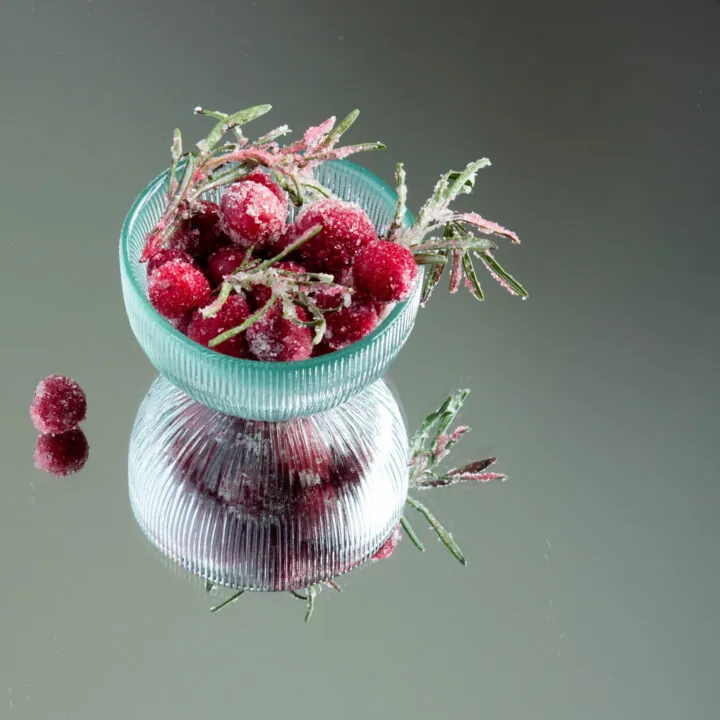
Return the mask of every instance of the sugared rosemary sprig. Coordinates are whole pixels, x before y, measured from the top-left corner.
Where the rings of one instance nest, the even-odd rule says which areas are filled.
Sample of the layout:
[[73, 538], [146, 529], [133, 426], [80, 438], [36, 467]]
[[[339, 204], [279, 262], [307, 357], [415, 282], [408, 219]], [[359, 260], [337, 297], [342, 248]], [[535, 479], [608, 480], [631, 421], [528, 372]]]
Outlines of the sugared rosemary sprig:
[[[275, 140], [291, 131], [285, 124], [251, 143], [242, 131], [243, 126], [269, 112], [272, 106], [265, 104], [251, 107], [232, 114], [195, 107], [195, 114], [213, 118], [217, 121], [207, 136], [196, 144], [196, 150], [183, 152], [182, 136], [178, 128], [174, 132], [171, 153], [172, 160], [168, 174], [168, 204], [160, 219], [147, 235], [141, 261], [147, 261], [158, 252], [177, 229], [182, 221], [192, 216], [197, 211], [199, 201], [204, 193], [241, 179], [256, 166], [266, 167], [286, 191], [297, 206], [303, 204], [308, 197], [327, 196], [329, 192], [317, 183], [313, 174], [314, 168], [327, 161], [346, 158], [355, 153], [386, 148], [383, 143], [374, 142], [338, 147], [340, 139], [356, 120], [360, 111], [354, 110], [336, 126], [336, 118], [332, 117], [317, 126], [309, 128], [300, 140], [281, 147]], [[234, 141], [219, 145], [220, 141], [232, 130]], [[183, 165], [179, 179], [176, 174]]]
[[493, 256], [498, 244], [486, 237], [479, 237], [475, 233], [504, 237], [516, 244], [521, 242], [515, 233], [473, 212], [455, 212], [449, 206], [459, 195], [472, 193], [479, 170], [492, 164], [486, 157], [468, 164], [463, 171], [450, 170], [442, 176], [436, 185], [431, 196], [421, 208], [414, 223], [404, 228], [400, 219], [406, 214], [407, 190], [404, 166], [399, 162], [396, 169], [397, 194], [398, 198], [395, 215], [389, 231], [388, 239], [406, 245], [414, 254], [417, 263], [430, 265], [425, 274], [421, 304], [425, 304], [440, 280], [446, 265], [451, 267], [449, 289], [454, 294], [463, 282], [477, 300], [484, 300], [484, 295], [473, 265], [473, 257], [481, 261], [493, 277], [510, 293], [525, 298], [529, 295], [524, 287], [503, 269]]

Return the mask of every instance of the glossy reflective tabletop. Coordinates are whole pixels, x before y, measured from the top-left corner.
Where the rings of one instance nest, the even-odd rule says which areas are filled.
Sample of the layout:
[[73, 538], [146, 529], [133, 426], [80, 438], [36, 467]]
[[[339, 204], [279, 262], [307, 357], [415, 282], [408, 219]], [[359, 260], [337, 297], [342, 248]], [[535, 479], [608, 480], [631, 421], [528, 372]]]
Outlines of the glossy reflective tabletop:
[[[709, 720], [717, 717], [720, 632], [718, 433], [718, 306], [716, 282], [720, 233], [720, 3], [711, 0], [382, 2], [190, 1], [6, 0], [0, 9], [2, 324], [0, 539], [0, 720], [188, 719], [213, 717], [484, 718], [511, 720]], [[287, 593], [248, 593], [218, 613], [208, 611], [227, 594], [178, 569], [155, 550], [135, 521], [128, 492], [128, 443], [138, 408], [157, 375], [130, 332], [121, 297], [117, 243], [124, 216], [141, 188], [167, 166], [173, 127], [194, 142], [208, 126], [191, 112], [198, 105], [230, 111], [268, 101], [275, 107], [257, 131], [287, 123], [296, 131], [359, 106], [363, 113], [347, 140], [383, 140], [390, 149], [358, 160], [390, 183], [396, 160], [407, 164], [410, 209], [416, 211], [442, 172], [487, 155], [494, 164], [480, 173], [474, 194], [460, 204], [519, 232], [521, 246], [502, 242], [497, 257], [531, 292], [527, 302], [509, 296], [485, 274], [486, 301], [438, 288], [389, 373], [411, 430], [456, 387], [473, 390], [457, 420], [474, 430], [453, 451], [457, 465], [493, 455], [509, 481], [428, 491], [422, 497], [461, 545], [469, 564], [458, 564], [416, 515], [425, 554], [404, 538], [392, 557], [342, 576], [342, 594], [323, 590], [307, 626], [304, 606]], [[27, 411], [36, 382], [53, 372], [74, 376], [87, 391], [90, 458], [82, 473], [58, 480], [33, 469], [34, 432]]]

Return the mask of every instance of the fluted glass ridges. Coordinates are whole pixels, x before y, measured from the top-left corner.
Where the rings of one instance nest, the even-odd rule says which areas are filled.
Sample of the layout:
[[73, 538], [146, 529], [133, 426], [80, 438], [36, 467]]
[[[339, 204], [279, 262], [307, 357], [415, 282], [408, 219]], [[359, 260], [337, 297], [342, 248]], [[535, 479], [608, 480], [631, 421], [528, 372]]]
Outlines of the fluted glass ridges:
[[[154, 310], [147, 298], [146, 265], [138, 262], [146, 234], [158, 220], [164, 208], [167, 177], [165, 173], [151, 183], [140, 195], [126, 218], [120, 240], [120, 257], [122, 288], [128, 317], [134, 334], [153, 365], [195, 400], [224, 413], [246, 418], [276, 420], [308, 415], [337, 406], [351, 398], [383, 374], [405, 343], [415, 321], [420, 299], [420, 282], [410, 298], [397, 306], [372, 334], [343, 350], [306, 361], [287, 363], [273, 363], [231, 358], [198, 345], [176, 330]], [[395, 209], [396, 195], [384, 182], [349, 160], [324, 163], [316, 172], [318, 179], [342, 199], [358, 203], [368, 214], [381, 235], [387, 230]], [[218, 200], [220, 191], [208, 195], [209, 199]], [[413, 222], [408, 212], [405, 222]]]
[[220, 585], [253, 590], [272, 591], [298, 589], [342, 574], [365, 562], [380, 548], [399, 520], [408, 490], [407, 437], [400, 408], [384, 380], [375, 382], [347, 403], [321, 414], [279, 422], [252, 421], [225, 415], [197, 403], [160, 376], [153, 384], [140, 407], [131, 436], [129, 452], [129, 488], [131, 504], [138, 523], [155, 546], [186, 569]]

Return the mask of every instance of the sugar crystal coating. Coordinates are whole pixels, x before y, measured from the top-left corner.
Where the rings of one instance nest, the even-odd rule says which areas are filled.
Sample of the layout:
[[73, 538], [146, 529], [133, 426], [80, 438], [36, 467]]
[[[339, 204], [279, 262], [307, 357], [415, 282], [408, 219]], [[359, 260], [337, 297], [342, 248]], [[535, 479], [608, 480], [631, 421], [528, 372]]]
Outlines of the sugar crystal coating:
[[338, 274], [350, 267], [359, 249], [369, 243], [377, 240], [377, 234], [371, 220], [359, 205], [342, 201], [335, 198], [328, 198], [309, 205], [301, 211], [294, 224], [293, 232], [297, 238], [317, 225], [321, 225], [323, 229], [299, 248], [299, 253], [309, 270]]
[[149, 276], [157, 269], [166, 263], [173, 260], [180, 260], [188, 264], [195, 265], [193, 257], [183, 250], [171, 249], [160, 249], [152, 258], [148, 260], [147, 267], [147, 275]]
[[222, 231], [219, 207], [216, 203], [204, 200], [199, 202], [200, 210], [188, 219], [182, 221], [181, 225], [168, 242], [168, 249], [184, 251], [193, 257], [201, 259], [211, 254], [221, 247], [229, 244], [229, 239]]
[[166, 263], [153, 272], [148, 281], [148, 295], [151, 303], [161, 315], [169, 319], [175, 319], [200, 306], [209, 299], [211, 291], [208, 281], [203, 273], [196, 267], [180, 260], [173, 260]]
[[231, 274], [240, 267], [247, 254], [247, 249], [232, 246], [220, 249], [209, 258], [206, 269], [206, 275], [212, 287], [216, 287], [222, 283], [225, 276]]
[[[313, 347], [312, 343], [313, 335], [309, 327], [296, 324], [291, 320], [283, 317], [281, 302], [277, 302], [262, 318], [248, 328], [246, 332], [250, 352], [256, 359], [266, 361], [297, 361], [306, 359], [311, 356]], [[307, 320], [307, 315], [301, 307], [295, 307], [300, 320]]]
[[34, 463], [36, 468], [49, 473], [57, 477], [63, 477], [79, 471], [86, 463], [89, 453], [89, 448], [86, 436], [81, 429], [77, 428], [66, 432], [54, 435], [48, 434], [41, 434], [37, 440], [34, 455]]
[[267, 172], [263, 171], [260, 167], [255, 167], [244, 179], [244, 181], [251, 181], [263, 185], [273, 192], [273, 193], [278, 199], [287, 208], [288, 199], [283, 190], [272, 178]]
[[46, 377], [37, 385], [30, 409], [30, 413], [33, 424], [39, 432], [52, 434], [63, 433], [73, 429], [85, 419], [87, 407], [86, 395], [78, 383], [70, 378], [57, 374]]
[[383, 302], [394, 302], [404, 300], [409, 296], [418, 273], [418, 267], [410, 250], [404, 246], [394, 242], [379, 240], [363, 247], [356, 256], [353, 268], [354, 287], [364, 296]]
[[[254, 309], [258, 309], [268, 302], [272, 292], [269, 286], [265, 285], [255, 285], [250, 289], [249, 296], [250, 302]], [[294, 261], [283, 260], [274, 263], [272, 267], [277, 269], [295, 273], [304, 273], [306, 268]]]
[[233, 243], [242, 247], [254, 246], [257, 250], [284, 231], [287, 215], [287, 205], [279, 200], [272, 190], [260, 183], [246, 180], [234, 183], [227, 187], [222, 196], [220, 206], [223, 228]]
[[[207, 347], [210, 341], [222, 333], [240, 325], [250, 316], [250, 310], [245, 299], [240, 294], [231, 294], [215, 316], [206, 318], [202, 316], [199, 309], [194, 312], [187, 329], [187, 334], [189, 338], [202, 345]], [[216, 346], [212, 349], [223, 354], [240, 358], [248, 357], [248, 350], [246, 338], [244, 333], [240, 333]]]
[[325, 315], [327, 325], [323, 341], [326, 346], [332, 350], [339, 350], [361, 339], [370, 333], [376, 327], [378, 320], [377, 313], [372, 305], [366, 305], [355, 302], [351, 306], [335, 312], [330, 312]]

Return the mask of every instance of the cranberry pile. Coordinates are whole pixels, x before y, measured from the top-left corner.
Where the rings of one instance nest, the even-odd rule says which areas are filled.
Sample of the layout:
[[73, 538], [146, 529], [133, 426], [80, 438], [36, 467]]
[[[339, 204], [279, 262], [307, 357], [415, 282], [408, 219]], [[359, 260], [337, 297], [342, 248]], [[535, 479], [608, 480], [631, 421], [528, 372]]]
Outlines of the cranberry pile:
[[[289, 222], [289, 200], [284, 190], [259, 166], [243, 179], [226, 186], [218, 204], [202, 200], [194, 214], [182, 222], [165, 246], [148, 260], [148, 298], [157, 311], [191, 339], [207, 347], [218, 336], [242, 325], [277, 296], [264, 314], [241, 332], [213, 346], [214, 350], [233, 357], [266, 361], [297, 361], [337, 351], [369, 335], [392, 305], [409, 297], [419, 270], [412, 254], [405, 246], [379, 238], [369, 217], [358, 205], [330, 197], [305, 205], [293, 222]], [[298, 274], [298, 285], [321, 312], [327, 326], [321, 340], [317, 342], [307, 309], [298, 304], [294, 306], [296, 318], [289, 318], [281, 298], [282, 289], [273, 286], [273, 280], [232, 293], [214, 315], [200, 312], [216, 300], [224, 280], [241, 268], [249, 253], [253, 262], [273, 260], [317, 226], [321, 228], [318, 233], [269, 267], [282, 271], [285, 278]], [[332, 283], [301, 286], [304, 273], [321, 273], [332, 278]]]

